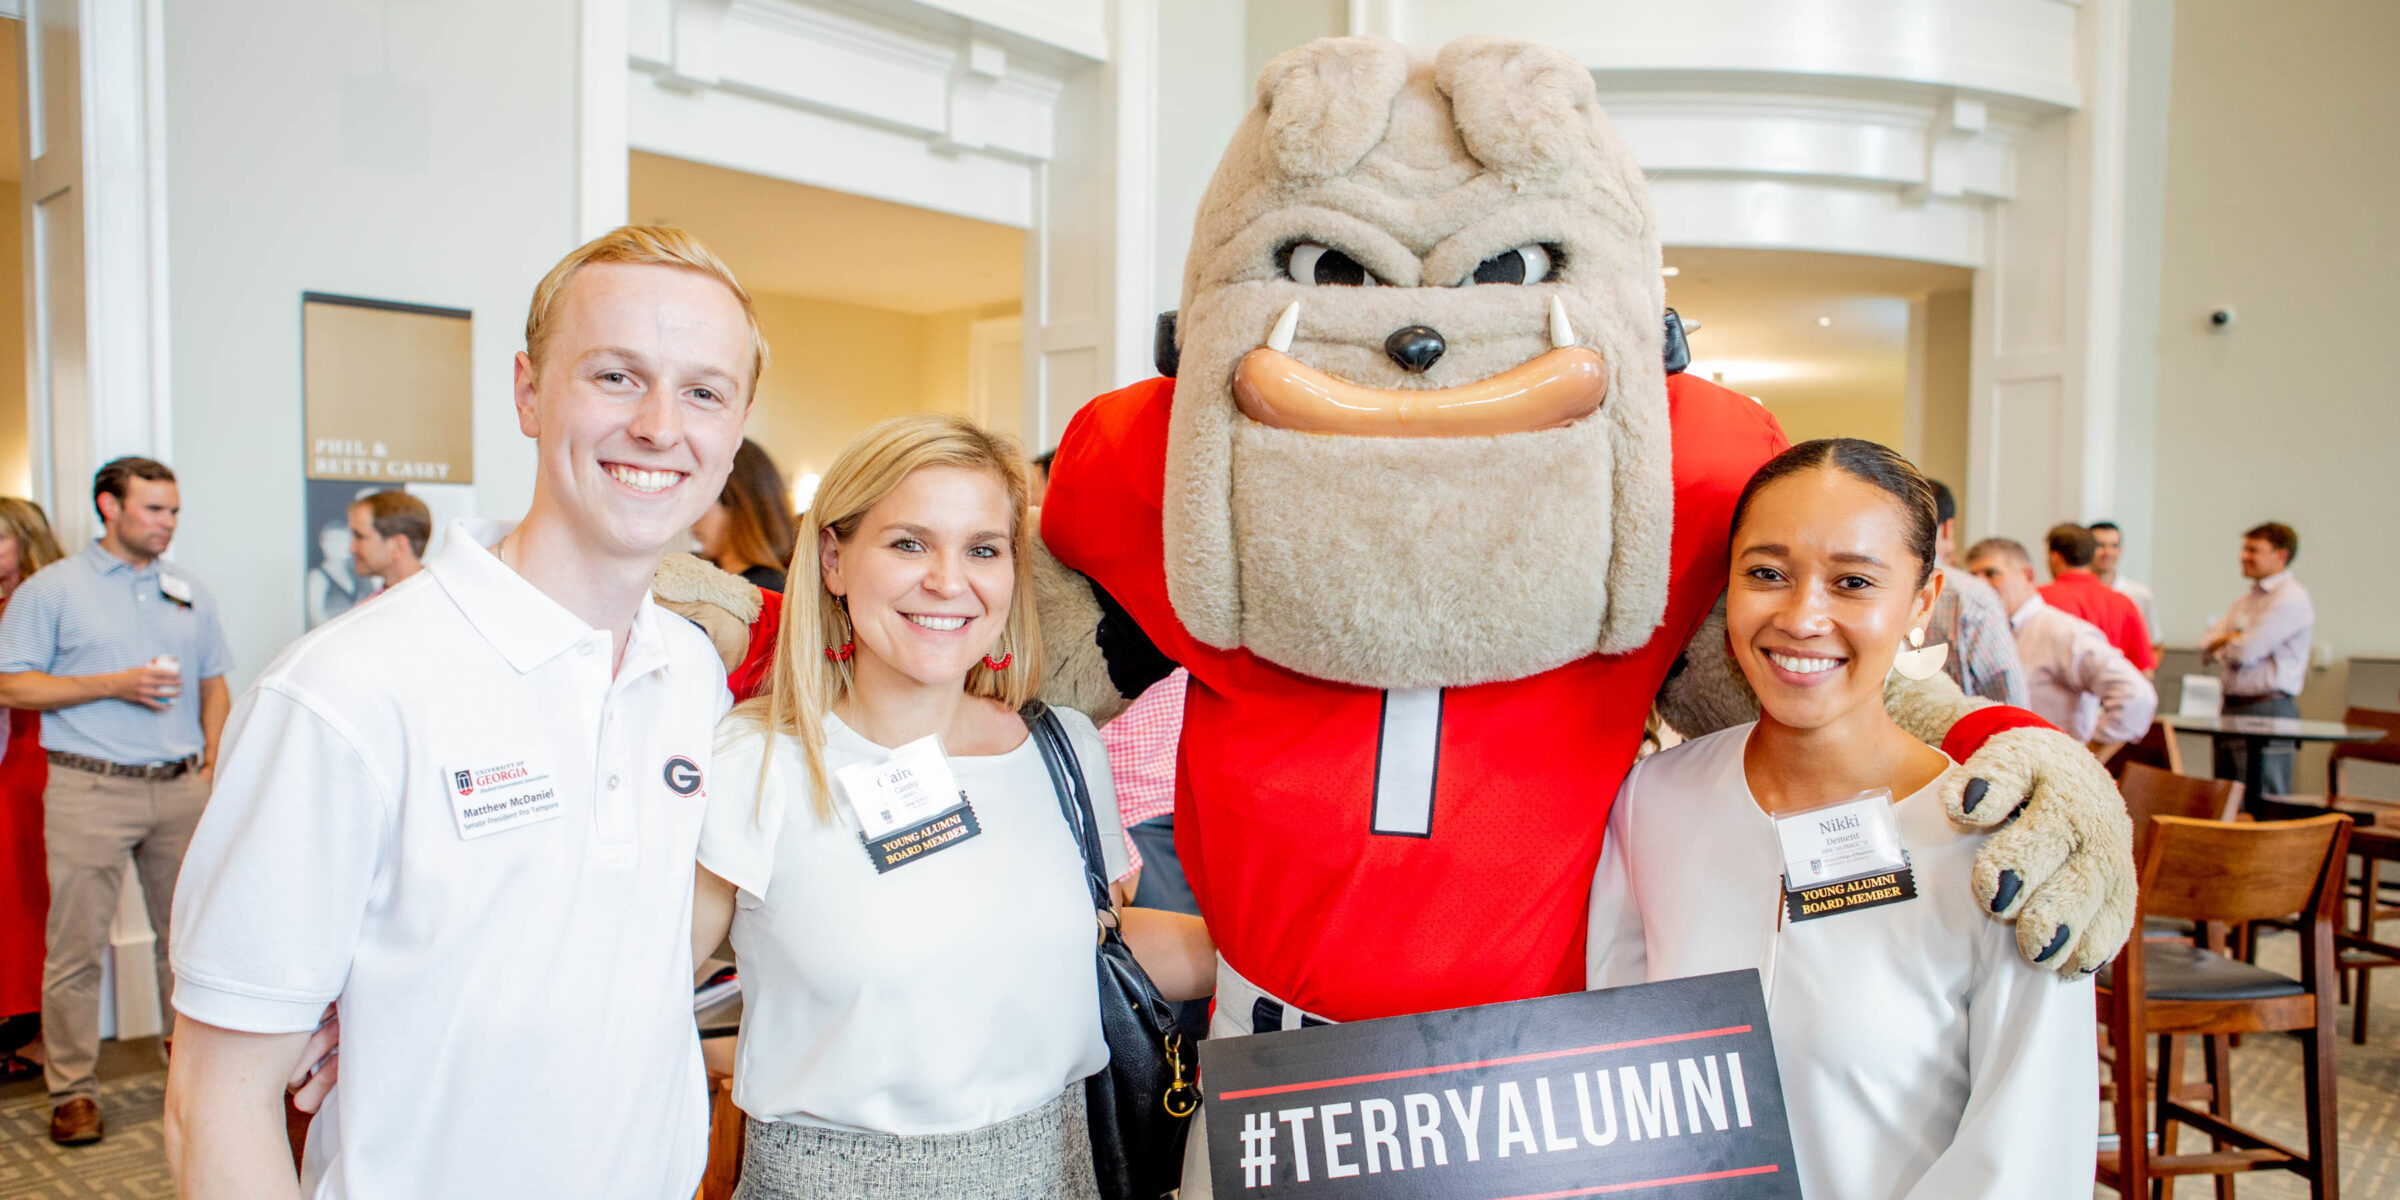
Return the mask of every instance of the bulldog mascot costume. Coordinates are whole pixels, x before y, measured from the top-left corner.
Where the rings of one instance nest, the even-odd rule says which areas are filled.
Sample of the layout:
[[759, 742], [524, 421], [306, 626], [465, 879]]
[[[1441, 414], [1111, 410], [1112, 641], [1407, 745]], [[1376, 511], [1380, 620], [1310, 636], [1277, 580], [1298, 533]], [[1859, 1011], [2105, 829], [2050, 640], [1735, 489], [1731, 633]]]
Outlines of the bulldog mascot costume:
[[[1428, 56], [1377, 38], [1336, 38], [1301, 46], [1270, 64], [1200, 206], [1177, 322], [1161, 336], [1161, 377], [1094, 399], [1064, 432], [1041, 517], [1046, 698], [1105, 719], [1178, 663], [1191, 671], [1175, 807], [1179, 857], [1222, 954], [1214, 1036], [1535, 997], [1584, 987], [1587, 898], [1609, 812], [1653, 711], [1686, 736], [1754, 718], [1756, 704], [1730, 659], [1721, 621], [1731, 507], [1744, 482], [1787, 441], [1755, 400], [1678, 373], [1681, 334], [1664, 308], [1659, 237], [1642, 172], [1597, 107], [1592, 76], [1565, 54], [1536, 45], [1466, 37]], [[2014, 918], [2025, 957], [2059, 971], [2096, 971], [2126, 939], [2133, 911], [2129, 823], [2111, 781], [2081, 745], [2024, 713], [1966, 699], [1939, 674], [1923, 683], [1894, 678], [1888, 699], [1904, 726], [1968, 764], [1973, 778], [1946, 798], [1956, 821], [2004, 828], [1985, 843], [1974, 884], [1995, 918]]]

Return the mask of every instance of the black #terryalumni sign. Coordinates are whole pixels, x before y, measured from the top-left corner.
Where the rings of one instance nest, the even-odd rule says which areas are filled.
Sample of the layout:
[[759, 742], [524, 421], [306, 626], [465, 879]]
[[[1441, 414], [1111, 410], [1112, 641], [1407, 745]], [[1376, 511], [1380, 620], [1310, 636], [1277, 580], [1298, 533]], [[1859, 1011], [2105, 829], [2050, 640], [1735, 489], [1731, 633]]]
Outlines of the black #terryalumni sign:
[[1214, 1195], [1441, 1200], [1544, 1200], [1634, 1193], [1678, 1200], [1759, 1200], [1800, 1196], [1758, 973], [1748, 970], [1668, 982], [1200, 1043]]

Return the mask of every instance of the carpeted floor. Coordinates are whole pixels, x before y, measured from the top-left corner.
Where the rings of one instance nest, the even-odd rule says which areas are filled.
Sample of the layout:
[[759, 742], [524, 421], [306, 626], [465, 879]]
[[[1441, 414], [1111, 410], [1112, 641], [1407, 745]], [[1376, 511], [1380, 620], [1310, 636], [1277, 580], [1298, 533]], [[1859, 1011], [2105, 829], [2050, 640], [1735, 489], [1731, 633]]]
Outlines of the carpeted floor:
[[[161, 1156], [161, 1106], [165, 1076], [152, 1040], [106, 1045], [101, 1068], [108, 1137], [97, 1145], [75, 1148], [56, 1147], [46, 1138], [48, 1105], [38, 1079], [0, 1089], [0, 1200], [165, 1200], [175, 1195]], [[2341, 1044], [2339, 1064], [2342, 1188], [2346, 1200], [2400, 1200], [2400, 972], [2386, 972], [2375, 992], [2369, 1045]], [[2291, 1144], [2303, 1144], [2299, 1046], [2288, 1035], [2251, 1036], [2234, 1053], [2236, 1119]], [[2264, 1172], [2239, 1177], [2237, 1194], [2245, 1200], [2294, 1200], [2309, 1195], [2305, 1182], [2281, 1172]], [[2296, 974], [2295, 938], [2278, 935], [2262, 946], [2261, 965]], [[2214, 1195], [2207, 1180], [2179, 1186], [2180, 1195], [2195, 1200]], [[2400, 941], [2400, 921], [2384, 925], [2385, 940]], [[2096, 1188], [2095, 1196], [2114, 1200], [2114, 1192]], [[2346, 1034], [2350, 1012], [2344, 1007], [2341, 1026]]]
[[99, 1144], [61, 1148], [47, 1139], [49, 1103], [39, 1078], [0, 1089], [0, 1198], [7, 1200], [167, 1200], [175, 1195], [162, 1154], [162, 1106], [165, 1077], [155, 1038], [104, 1044], [99, 1072], [103, 1081], [102, 1108], [108, 1134]]

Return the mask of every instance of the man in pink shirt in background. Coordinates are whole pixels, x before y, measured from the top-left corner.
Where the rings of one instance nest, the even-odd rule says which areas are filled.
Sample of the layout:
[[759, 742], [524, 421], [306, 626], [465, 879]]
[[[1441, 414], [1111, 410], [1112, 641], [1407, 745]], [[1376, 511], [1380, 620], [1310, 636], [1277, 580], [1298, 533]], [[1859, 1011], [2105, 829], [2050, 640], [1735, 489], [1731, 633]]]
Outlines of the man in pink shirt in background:
[[[2313, 604], [2306, 589], [2295, 580], [2289, 569], [2297, 550], [2298, 535], [2290, 526], [2270, 521], [2245, 532], [2240, 557], [2241, 571], [2253, 584], [2210, 628], [2199, 646], [2205, 659], [2218, 667], [2223, 682], [2224, 714], [2297, 718], [2300, 713], [2295, 699], [2304, 685], [2313, 631]], [[2265, 748], [2260, 781], [2267, 796], [2289, 793], [2294, 742], [2269, 742]], [[2220, 740], [2214, 771], [2219, 778], [2243, 778], [2245, 746], [2236, 739]]]
[[1992, 587], [2009, 613], [2018, 656], [2025, 672], [2032, 710], [2086, 744], [2105, 762], [2125, 743], [2141, 739], [2155, 715], [2158, 701], [2154, 685], [2093, 625], [2049, 605], [2037, 588], [2029, 556], [2021, 544], [2007, 538], [1988, 538], [1969, 548], [1967, 568]]

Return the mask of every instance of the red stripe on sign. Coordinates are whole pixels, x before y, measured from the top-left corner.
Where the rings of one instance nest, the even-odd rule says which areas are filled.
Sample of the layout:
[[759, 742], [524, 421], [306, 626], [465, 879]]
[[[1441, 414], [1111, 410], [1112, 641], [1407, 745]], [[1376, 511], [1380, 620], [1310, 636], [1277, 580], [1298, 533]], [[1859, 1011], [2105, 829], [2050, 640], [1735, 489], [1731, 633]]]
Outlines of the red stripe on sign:
[[1568, 1198], [1629, 1191], [1774, 1173], [1780, 1171], [1776, 1165], [1769, 1164], [1755, 1167], [1624, 1183], [1572, 1190], [1540, 1193], [1501, 1198], [1501, 1200], [1564, 1200]]
[[1753, 1026], [1738, 1026], [1545, 1052], [1315, 1081], [1300, 1082], [1220, 1093], [1219, 1102], [1249, 1097], [1280, 1094], [1325, 1087], [1353, 1085], [1456, 1071], [1522, 1063], [1724, 1036], [1751, 1033]]

